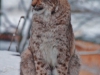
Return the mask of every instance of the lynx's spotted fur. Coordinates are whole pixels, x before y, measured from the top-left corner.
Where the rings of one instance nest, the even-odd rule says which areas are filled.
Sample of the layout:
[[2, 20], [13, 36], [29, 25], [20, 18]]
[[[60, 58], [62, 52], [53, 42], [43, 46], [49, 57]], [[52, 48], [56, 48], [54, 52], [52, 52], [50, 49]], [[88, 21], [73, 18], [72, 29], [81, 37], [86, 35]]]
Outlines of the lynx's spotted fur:
[[28, 50], [24, 51], [21, 56], [21, 74], [19, 75], [77, 75], [79, 74], [80, 64], [79, 59], [76, 53], [75, 52], [75, 48], [74, 37], [71, 22], [71, 16], [70, 7], [67, 0], [34, 0], [32, 1], [33, 11], [33, 21], [31, 29], [31, 34], [32, 32], [29, 43], [29, 47]]

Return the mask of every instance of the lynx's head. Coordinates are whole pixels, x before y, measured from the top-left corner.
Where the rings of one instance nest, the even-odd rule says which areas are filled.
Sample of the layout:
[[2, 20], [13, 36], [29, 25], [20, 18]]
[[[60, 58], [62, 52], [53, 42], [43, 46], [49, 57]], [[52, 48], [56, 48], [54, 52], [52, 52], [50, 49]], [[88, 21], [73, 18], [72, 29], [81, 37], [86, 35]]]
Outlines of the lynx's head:
[[[57, 12], [58, 9], [60, 5], [62, 6], [66, 5], [67, 6], [68, 4], [68, 3], [67, 0], [32, 0], [32, 4], [33, 10], [35, 13], [40, 14], [51, 15]], [[66, 3], [67, 3], [67, 4], [66, 4]]]
[[58, 0], [33, 0], [32, 3], [33, 11], [38, 14], [44, 14], [45, 16], [53, 14], [57, 11], [58, 7], [57, 9]]

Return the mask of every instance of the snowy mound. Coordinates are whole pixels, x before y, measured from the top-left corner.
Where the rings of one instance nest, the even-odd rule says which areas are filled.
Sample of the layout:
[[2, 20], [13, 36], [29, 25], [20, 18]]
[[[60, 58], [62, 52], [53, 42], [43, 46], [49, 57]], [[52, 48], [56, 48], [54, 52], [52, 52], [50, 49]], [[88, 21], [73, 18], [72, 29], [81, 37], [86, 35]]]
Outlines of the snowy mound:
[[0, 52], [0, 75], [19, 75], [19, 68], [20, 66], [19, 67], [20, 63], [20, 58], [19, 54], [15, 52], [1, 51]]

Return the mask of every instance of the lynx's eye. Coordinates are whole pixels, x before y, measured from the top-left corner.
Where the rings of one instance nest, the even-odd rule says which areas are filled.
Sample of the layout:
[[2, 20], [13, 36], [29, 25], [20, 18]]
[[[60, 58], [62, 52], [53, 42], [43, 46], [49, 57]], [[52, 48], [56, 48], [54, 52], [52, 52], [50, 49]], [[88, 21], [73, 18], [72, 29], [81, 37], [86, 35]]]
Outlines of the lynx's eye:
[[43, 7], [41, 6], [35, 6], [34, 10], [38, 11], [43, 9]]

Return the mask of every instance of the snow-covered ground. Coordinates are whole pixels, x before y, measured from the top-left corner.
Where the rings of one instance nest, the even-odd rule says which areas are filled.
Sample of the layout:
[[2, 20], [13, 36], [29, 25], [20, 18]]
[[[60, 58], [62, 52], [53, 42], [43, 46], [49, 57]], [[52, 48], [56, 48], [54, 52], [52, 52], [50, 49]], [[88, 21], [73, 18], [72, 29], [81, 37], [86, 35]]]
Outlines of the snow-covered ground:
[[20, 58], [19, 53], [12, 52], [4, 51], [0, 51], [0, 75], [19, 75], [20, 69]]

